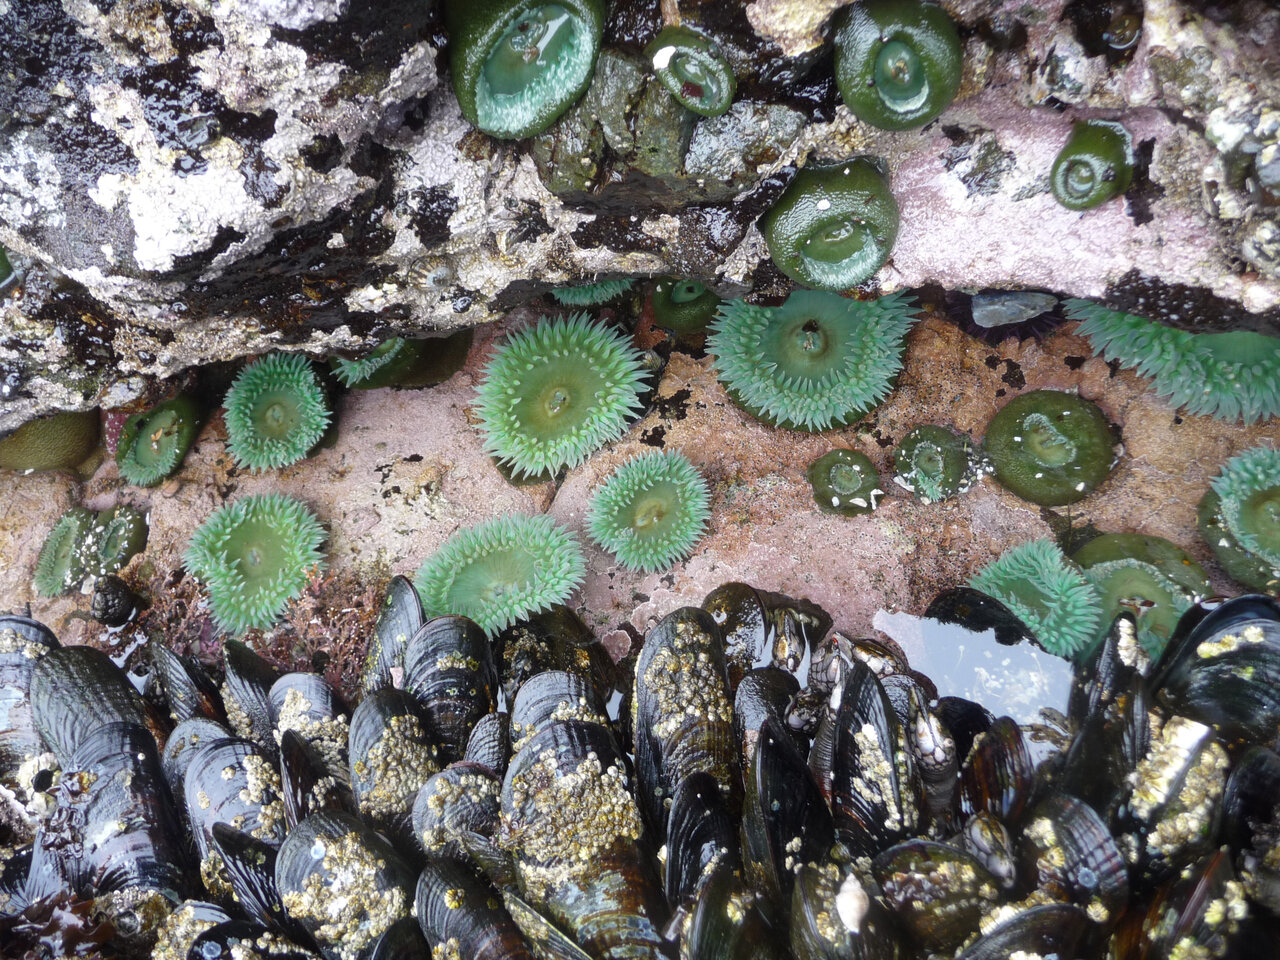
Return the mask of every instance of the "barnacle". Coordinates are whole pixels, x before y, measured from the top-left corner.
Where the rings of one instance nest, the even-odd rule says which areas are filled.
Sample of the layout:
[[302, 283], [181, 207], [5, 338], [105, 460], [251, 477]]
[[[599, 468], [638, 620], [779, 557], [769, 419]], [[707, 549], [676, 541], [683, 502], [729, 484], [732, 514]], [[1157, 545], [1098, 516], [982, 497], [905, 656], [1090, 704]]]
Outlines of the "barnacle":
[[1091, 209], [1124, 192], [1132, 180], [1134, 158], [1130, 136], [1124, 126], [1113, 122], [1093, 120], [1075, 123], [1069, 140], [1055, 159], [1050, 175], [1051, 192], [1061, 205], [1072, 210]]
[[572, 306], [593, 306], [605, 304], [633, 288], [634, 280], [627, 278], [604, 280], [589, 284], [556, 288], [551, 291], [553, 298], [562, 304]]
[[882, 173], [870, 158], [861, 157], [833, 165], [811, 165], [799, 171], [772, 207], [762, 216], [759, 224], [774, 262], [780, 270], [798, 284], [838, 292], [868, 280], [885, 263], [895, 241], [899, 223], [898, 206]]
[[688, 555], [703, 534], [709, 517], [710, 492], [705, 480], [688, 460], [680, 453], [655, 451], [633, 459], [621, 466], [595, 491], [589, 504], [586, 521], [587, 531], [595, 542], [616, 555], [619, 562], [628, 569], [649, 572], [665, 569]]
[[100, 420], [97, 409], [85, 412], [61, 412], [26, 423], [0, 441], [0, 468], [25, 471], [71, 468], [81, 464], [92, 452], [98, 443]]
[[93, 524], [94, 514], [83, 507], [73, 507], [62, 515], [50, 530], [40, 551], [34, 573], [33, 584], [38, 594], [48, 597], [60, 595], [79, 583], [85, 575], [81, 546], [83, 539]]
[[853, 301], [833, 294], [796, 290], [780, 307], [768, 308], [737, 301], [725, 302], [718, 313], [707, 342], [720, 378], [736, 401], [755, 416], [779, 426], [814, 431], [849, 425], [885, 398], [902, 364], [903, 340], [913, 321], [912, 302], [900, 294], [869, 301]]
[[464, 117], [479, 129], [497, 138], [520, 139], [542, 132], [578, 99], [589, 85], [600, 45], [605, 12], [604, 0], [560, 0], [548, 3], [537, 0], [448, 0], [443, 10], [450, 37], [450, 64], [454, 90]]
[[219, 508], [195, 531], [183, 556], [187, 569], [208, 587], [212, 616], [220, 630], [239, 635], [252, 628], [266, 629], [279, 618], [289, 601], [300, 594], [309, 579], [323, 564], [324, 529], [306, 504], [282, 494], [252, 494]]
[[956, 26], [940, 5], [912, 0], [865, 0], [849, 8], [835, 35], [835, 76], [843, 102], [860, 120], [882, 129], [899, 130], [922, 126], [939, 114], [954, 98], [959, 89], [963, 64], [962, 48]]
[[975, 451], [969, 437], [941, 426], [928, 424], [915, 427], [903, 438], [894, 454], [896, 473], [894, 480], [898, 485], [915, 494], [925, 503], [932, 503], [967, 491], [984, 471], [985, 462], [980, 453]]
[[555, 523], [549, 516], [512, 515], [507, 515], [463, 529], [449, 538], [419, 569], [413, 579], [427, 617], [452, 614], [469, 617], [492, 636], [512, 622], [564, 601], [584, 579], [585, 561], [575, 536]]
[[652, 302], [655, 324], [678, 334], [694, 335], [704, 333], [722, 300], [698, 280], [666, 278], [654, 283]]
[[970, 580], [969, 586], [1001, 601], [1027, 625], [1046, 650], [1059, 656], [1068, 657], [1089, 647], [1097, 637], [1103, 624], [1102, 602], [1095, 588], [1055, 544], [1047, 540], [1036, 540], [1008, 549]]
[[1226, 462], [1200, 504], [1198, 513], [1199, 529], [1221, 565], [1231, 577], [1251, 588], [1280, 594], [1280, 451], [1265, 447], [1254, 447], [1237, 455]]
[[640, 355], [621, 334], [589, 321], [584, 313], [565, 318], [541, 319], [534, 327], [512, 335], [490, 360], [477, 391], [476, 411], [482, 423], [486, 451], [511, 468], [515, 476], [543, 474], [579, 464], [595, 449], [622, 434], [628, 419], [640, 408], [639, 389], [644, 377]]
[[88, 574], [99, 577], [118, 572], [131, 558], [145, 547], [148, 533], [148, 525], [143, 513], [132, 507], [125, 505], [99, 513], [82, 541], [81, 547], [84, 566]]
[[197, 434], [200, 423], [198, 406], [190, 397], [180, 394], [142, 413], [133, 414], [126, 420], [117, 443], [116, 460], [120, 475], [129, 483], [139, 486], [153, 486], [170, 475], [178, 468]]
[[879, 477], [872, 461], [864, 453], [843, 449], [833, 449], [810, 463], [806, 476], [813, 490], [815, 501], [822, 512], [850, 516], [870, 513], [878, 507], [878, 500], [885, 492], [879, 485]]
[[728, 111], [736, 88], [736, 80], [730, 65], [711, 39], [686, 26], [666, 26], [644, 50], [657, 77], [679, 103], [695, 113], [710, 117], [719, 116]]
[[329, 422], [330, 414], [325, 393], [309, 361], [300, 354], [272, 353], [248, 364], [236, 378], [224, 401], [229, 450], [239, 465], [257, 471], [291, 464], [305, 457], [321, 438]]
[[1071, 559], [1083, 569], [1085, 576], [1098, 591], [1107, 624], [1125, 609], [1136, 612], [1139, 641], [1154, 658], [1159, 656], [1183, 612], [1210, 592], [1210, 584], [1202, 567], [1185, 551], [1163, 538], [1139, 534], [1104, 534], [1091, 540], [1073, 554]]
[[1053, 506], [1076, 502], [1089, 494], [1108, 476], [1114, 461], [1111, 427], [1098, 407], [1074, 394], [1042, 389], [1018, 396], [997, 412], [988, 425], [983, 444], [999, 482], [1018, 496], [1037, 504]]
[[1088, 338], [1095, 352], [1154, 381], [1155, 394], [1193, 414], [1250, 422], [1280, 415], [1280, 338], [1245, 330], [1222, 333], [1192, 333], [1107, 308], [1085, 300], [1067, 300], [1064, 306], [1068, 317], [1084, 321], [1076, 332]]

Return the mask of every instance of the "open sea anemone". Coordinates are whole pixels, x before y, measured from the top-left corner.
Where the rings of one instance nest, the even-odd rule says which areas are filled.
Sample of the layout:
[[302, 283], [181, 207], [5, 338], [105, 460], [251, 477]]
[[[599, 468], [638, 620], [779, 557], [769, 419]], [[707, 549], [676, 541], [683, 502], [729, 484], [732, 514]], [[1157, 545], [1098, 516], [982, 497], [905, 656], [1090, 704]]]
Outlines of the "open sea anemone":
[[1097, 120], [1075, 123], [1071, 136], [1055, 160], [1050, 173], [1051, 192], [1061, 205], [1072, 210], [1091, 209], [1124, 192], [1132, 180], [1134, 159], [1131, 138], [1127, 130], [1119, 123]]
[[123, 505], [113, 509], [105, 510], [98, 514], [82, 543], [82, 555], [85, 569], [88, 574], [98, 577], [116, 573], [136, 554], [145, 547], [148, 534], [148, 525], [145, 517], [139, 510], [127, 505]]
[[1190, 413], [1249, 423], [1280, 415], [1280, 338], [1245, 330], [1220, 333], [1192, 333], [1107, 308], [1085, 300], [1069, 300], [1063, 305], [1069, 318], [1084, 321], [1076, 332], [1088, 338], [1095, 352], [1153, 380], [1156, 394]]
[[684, 25], [671, 25], [663, 28], [645, 50], [655, 75], [678, 102], [692, 112], [709, 117], [720, 116], [729, 110], [736, 87], [736, 79], [731, 67], [713, 40]]
[[665, 569], [687, 556], [704, 533], [709, 515], [710, 493], [705, 479], [683, 455], [675, 452], [651, 452], [633, 459], [622, 465], [594, 492], [587, 511], [586, 528], [593, 541], [613, 553], [624, 567], [634, 571], [652, 572]]
[[511, 515], [502, 516], [464, 529], [450, 537], [417, 571], [414, 580], [426, 616], [457, 615], [469, 617], [492, 636], [516, 620], [563, 602], [584, 580], [585, 561], [576, 537], [546, 516]]
[[1265, 447], [1254, 447], [1237, 455], [1226, 462], [1198, 507], [1198, 524], [1201, 533], [1225, 571], [1233, 578], [1251, 588], [1275, 594], [1280, 592], [1280, 451]]
[[1047, 651], [1062, 657], [1069, 657], [1088, 648], [1098, 637], [1103, 624], [1103, 608], [1097, 590], [1055, 544], [1047, 540], [1036, 540], [1008, 549], [969, 581], [971, 587], [999, 600], [1024, 622]]
[[811, 485], [816, 503], [822, 512], [847, 516], [863, 515], [874, 511], [885, 492], [879, 485], [879, 476], [871, 459], [861, 452], [844, 449], [834, 449], [814, 460], [807, 469], [807, 479]]
[[792, 429], [819, 431], [851, 424], [883, 400], [902, 366], [903, 340], [913, 321], [913, 303], [901, 294], [868, 301], [857, 301], [826, 293], [796, 290], [781, 306], [772, 308], [752, 305], [738, 299], [721, 305], [706, 347], [714, 356], [718, 375], [736, 402], [764, 421]]
[[68, 469], [78, 466], [93, 452], [98, 443], [100, 431], [99, 412], [95, 409], [87, 412], [60, 412], [25, 423], [0, 441], [0, 468], [22, 471]]
[[322, 437], [331, 417], [325, 392], [308, 359], [300, 354], [272, 353], [248, 364], [235, 379], [224, 401], [229, 450], [239, 465], [256, 471], [285, 466], [304, 458]]
[[82, 544], [93, 524], [94, 514], [83, 507], [73, 507], [62, 515], [50, 530], [40, 551], [32, 583], [39, 594], [46, 597], [60, 596], [82, 581], [86, 574], [82, 553]]
[[281, 616], [290, 600], [298, 596], [312, 575], [323, 566], [324, 528], [304, 503], [283, 494], [252, 494], [217, 509], [194, 533], [184, 555], [185, 567], [208, 587], [212, 616], [219, 629], [237, 636], [252, 628], [267, 629]]
[[565, 318], [541, 319], [535, 326], [511, 335], [489, 361], [477, 391], [476, 412], [480, 418], [486, 451], [511, 469], [515, 476], [553, 473], [565, 466], [576, 466], [601, 445], [621, 436], [629, 419], [640, 409], [639, 391], [645, 377], [640, 354], [623, 335], [590, 321], [584, 313]]
[[122, 427], [116, 450], [116, 460], [120, 475], [128, 482], [137, 486], [154, 486], [176, 471], [194, 440], [200, 425], [199, 409], [194, 401], [185, 394], [180, 394], [144, 412], [131, 415]]
[[604, 304], [631, 290], [635, 281], [629, 278], [599, 281], [589, 284], [555, 288], [551, 291], [553, 298], [562, 304], [572, 306], [595, 306]]
[[976, 451], [969, 437], [941, 426], [926, 424], [915, 427], [904, 436], [894, 454], [896, 473], [894, 480], [900, 486], [913, 493], [924, 503], [933, 503], [966, 492], [985, 470], [985, 461], [980, 452]]

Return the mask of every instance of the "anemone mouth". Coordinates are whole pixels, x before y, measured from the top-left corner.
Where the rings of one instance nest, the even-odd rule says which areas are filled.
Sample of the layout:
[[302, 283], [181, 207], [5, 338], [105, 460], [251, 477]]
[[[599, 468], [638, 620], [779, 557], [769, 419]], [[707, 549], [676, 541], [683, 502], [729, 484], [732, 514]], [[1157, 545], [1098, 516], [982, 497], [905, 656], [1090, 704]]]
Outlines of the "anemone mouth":
[[551, 291], [553, 298], [562, 304], [570, 306], [596, 306], [604, 304], [631, 290], [635, 282], [631, 277], [598, 281], [590, 284], [556, 288]]
[[33, 585], [40, 595], [50, 597], [61, 595], [85, 577], [86, 573], [82, 557], [82, 544], [93, 524], [94, 514], [87, 509], [75, 507], [63, 514], [53, 526], [40, 550], [33, 579]]
[[491, 636], [515, 621], [565, 600], [584, 578], [585, 561], [575, 537], [546, 516], [508, 515], [459, 531], [421, 565], [414, 579], [426, 616], [457, 615], [469, 617]]
[[593, 450], [623, 434], [628, 419], [640, 408], [639, 389], [644, 379], [639, 353], [620, 334], [590, 322], [584, 313], [567, 318], [540, 321], [533, 328], [516, 334], [494, 353], [479, 387], [476, 410], [485, 436], [485, 450], [510, 468], [515, 475], [537, 476], [581, 463]]
[[879, 477], [873, 463], [866, 455], [856, 451], [837, 449], [828, 452], [812, 462], [807, 471], [807, 477], [813, 490], [815, 501], [822, 512], [850, 516], [865, 514], [875, 510], [884, 492], [879, 485]]
[[678, 102], [688, 109], [703, 116], [720, 116], [729, 109], [736, 87], [736, 80], [730, 66], [710, 39], [685, 26], [670, 26], [663, 29], [645, 49], [656, 76]]
[[1086, 569], [1085, 576], [1095, 587], [1108, 617], [1112, 618], [1127, 609], [1135, 613], [1139, 640], [1150, 655], [1158, 657], [1168, 640], [1181, 615], [1194, 603], [1195, 598], [1185, 593], [1156, 567], [1138, 560], [1130, 558], [1102, 562]]
[[122, 506], [99, 514], [84, 540], [82, 546], [86, 571], [95, 576], [104, 576], [117, 572], [137, 553], [145, 547], [148, 531], [146, 519], [142, 513], [130, 506]]
[[1125, 128], [1117, 123], [1093, 120], [1076, 124], [1068, 141], [1055, 160], [1050, 173], [1051, 191], [1060, 204], [1071, 210], [1086, 210], [1098, 206], [1127, 189], [1132, 175], [1133, 156], [1130, 136]]
[[619, 467], [594, 494], [588, 508], [587, 528], [592, 540], [615, 555], [621, 564], [631, 570], [650, 572], [665, 569], [688, 556], [705, 530], [710, 514], [710, 493], [705, 480], [683, 454], [655, 452], [638, 457]]
[[143, 413], [130, 416], [122, 429], [116, 455], [117, 465], [122, 477], [130, 483], [139, 486], [155, 485], [175, 471], [182, 461], [194, 440], [199, 423], [198, 411], [194, 402], [184, 395], [179, 395]]
[[912, 324], [911, 303], [899, 294], [875, 301], [853, 301], [828, 293], [795, 291], [781, 307], [766, 308], [735, 301], [722, 305], [707, 340], [720, 378], [737, 401], [768, 422], [813, 431], [849, 424], [887, 397], [902, 362], [903, 339]]
[[308, 360], [299, 354], [270, 354], [246, 366], [235, 380], [224, 401], [229, 450], [240, 466], [256, 471], [285, 466], [303, 458], [321, 438], [329, 422], [330, 413], [324, 392]]
[[887, 109], [896, 113], [914, 113], [924, 107], [930, 96], [930, 87], [923, 60], [909, 38], [900, 35], [889, 38], [882, 44], [875, 56], [873, 80], [876, 91]]
[[1220, 512], [1225, 527], [1241, 547], [1274, 568], [1280, 568], [1280, 451], [1265, 447], [1255, 447], [1241, 453], [1227, 461], [1211, 483], [1211, 488], [1221, 499]]
[[666, 278], [654, 283], [652, 305], [655, 324], [678, 334], [693, 335], [704, 333], [721, 301], [717, 295], [699, 280]]

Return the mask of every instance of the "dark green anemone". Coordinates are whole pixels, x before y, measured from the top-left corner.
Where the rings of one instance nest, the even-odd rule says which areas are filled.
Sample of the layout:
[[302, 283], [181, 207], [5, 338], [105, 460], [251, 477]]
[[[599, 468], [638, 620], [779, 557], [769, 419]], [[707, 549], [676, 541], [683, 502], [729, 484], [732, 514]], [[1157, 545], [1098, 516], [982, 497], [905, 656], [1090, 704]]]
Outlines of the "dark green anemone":
[[882, 129], [899, 130], [922, 126], [940, 114], [959, 91], [963, 65], [963, 52], [955, 24], [939, 5], [912, 0], [865, 0], [850, 7], [835, 34], [835, 75], [840, 94], [847, 107], [860, 120]]
[[331, 358], [330, 363], [336, 377], [346, 388], [363, 390], [390, 387], [414, 388], [435, 385], [449, 378], [465, 364], [472, 340], [472, 330], [468, 328], [448, 335], [418, 339], [392, 338], [384, 341], [367, 354], [356, 359]]
[[73, 507], [62, 515], [50, 530], [40, 551], [32, 583], [39, 594], [46, 597], [60, 596], [80, 583], [86, 575], [83, 557], [82, 544], [93, 525], [95, 515], [83, 507]]
[[681, 335], [697, 335], [705, 332], [722, 300], [699, 280], [666, 278], [655, 282], [652, 299], [655, 325]]
[[879, 476], [872, 461], [863, 453], [845, 449], [834, 449], [813, 461], [807, 471], [807, 478], [811, 485], [816, 503], [822, 512], [847, 516], [852, 516], [870, 513], [877, 508], [879, 499], [886, 492], [879, 486]]
[[639, 353], [623, 335], [590, 321], [584, 313], [564, 318], [542, 319], [532, 328], [513, 334], [492, 356], [477, 391], [476, 412], [480, 419], [487, 452], [509, 467], [515, 476], [553, 473], [565, 466], [576, 466], [597, 448], [621, 435], [628, 421], [640, 408], [639, 391], [645, 377]]
[[538, 0], [448, 0], [443, 8], [449, 35], [450, 64], [454, 88], [463, 116], [480, 130], [500, 139], [522, 139], [544, 131], [580, 97], [590, 83], [603, 31], [605, 8], [604, 0], [559, 0], [549, 3]]
[[1250, 331], [1215, 333], [1196, 333], [1180, 330], [1083, 300], [1067, 300], [1064, 305], [1068, 318], [1084, 321], [1076, 332], [1088, 338], [1095, 352], [1152, 380], [1156, 394], [1190, 413], [1249, 423], [1280, 415], [1280, 338]]
[[0, 245], [0, 290], [5, 289], [15, 279], [16, 275], [9, 260], [6, 250]]
[[779, 308], [760, 307], [736, 300], [722, 304], [706, 346], [714, 356], [717, 373], [736, 403], [766, 422], [793, 429], [819, 431], [850, 424], [885, 399], [902, 364], [904, 337], [914, 321], [912, 301], [900, 294], [869, 301], [857, 301], [826, 293], [795, 290]]
[[1039, 390], [1018, 396], [1005, 405], [989, 422], [983, 444], [998, 481], [1018, 496], [1040, 505], [1055, 506], [1076, 502], [1089, 494], [1109, 475], [1115, 459], [1111, 427], [1098, 407], [1074, 394], [1057, 391]]
[[184, 394], [180, 394], [144, 412], [131, 415], [122, 428], [117, 445], [116, 460], [120, 475], [128, 482], [137, 486], [154, 486], [177, 470], [195, 438], [200, 426], [199, 408], [193, 399]]
[[185, 567], [207, 586], [213, 618], [219, 629], [239, 636], [249, 629], [267, 629], [283, 614], [290, 600], [300, 595], [307, 582], [323, 566], [324, 529], [311, 511], [300, 501], [282, 494], [252, 494], [219, 508], [195, 531], [184, 555]]
[[1036, 540], [1009, 549], [970, 580], [970, 586], [1001, 601], [1023, 621], [1047, 651], [1063, 657], [1069, 657], [1091, 646], [1099, 634], [1103, 621], [1102, 602], [1095, 588], [1055, 544], [1047, 540]]
[[634, 286], [634, 279], [622, 278], [600, 281], [590, 284], [556, 288], [551, 291], [553, 298], [562, 304], [572, 306], [595, 306], [604, 304], [629, 291]]
[[1254, 447], [1239, 454], [1226, 462], [1198, 507], [1198, 523], [1201, 534], [1228, 575], [1251, 588], [1275, 594], [1280, 593], [1280, 451], [1265, 447]]
[[894, 480], [898, 485], [913, 493], [924, 503], [932, 503], [966, 492], [984, 471], [985, 461], [980, 452], [976, 451], [969, 437], [941, 426], [928, 424], [915, 427], [902, 439], [894, 455], [896, 473]]
[[145, 516], [132, 506], [123, 505], [116, 508], [102, 511], [97, 516], [82, 542], [81, 548], [85, 571], [89, 574], [98, 577], [116, 573], [137, 553], [145, 547], [148, 533], [148, 526]]
[[255, 472], [288, 465], [304, 458], [322, 437], [330, 419], [328, 400], [310, 362], [301, 354], [273, 353], [248, 364], [236, 378], [224, 401], [229, 450], [239, 465]]
[[657, 77], [679, 103], [695, 113], [709, 117], [720, 116], [729, 110], [736, 87], [736, 80], [731, 67], [713, 40], [686, 26], [666, 26], [646, 48], [645, 52]]
[[24, 424], [0, 440], [0, 468], [22, 471], [69, 469], [82, 464], [97, 447], [100, 430], [100, 418], [98, 409], [84, 412], [59, 412]]
[[1055, 160], [1050, 174], [1051, 192], [1061, 205], [1073, 210], [1091, 209], [1124, 192], [1132, 180], [1134, 160], [1131, 139], [1126, 129], [1118, 123], [1095, 120], [1075, 123], [1070, 138]]
[[899, 223], [898, 206], [881, 171], [873, 161], [864, 157], [833, 165], [809, 166], [799, 171], [776, 202], [762, 217], [759, 224], [774, 262], [781, 271], [797, 283], [824, 290], [837, 291], [848, 289], [871, 278], [887, 259], [895, 241]]
[[1139, 534], [1103, 534], [1087, 543], [1073, 554], [1072, 560], [1082, 568], [1085, 576], [1099, 592], [1103, 610], [1103, 630], [1125, 610], [1135, 613], [1139, 641], [1153, 658], [1158, 658], [1183, 612], [1212, 591], [1204, 569], [1185, 551], [1164, 538]]
[[458, 531], [421, 565], [414, 580], [426, 616], [459, 615], [471, 618], [491, 636], [517, 620], [565, 601], [584, 579], [585, 560], [574, 534], [557, 525], [549, 516], [507, 515]]
[[653, 452], [635, 458], [620, 466], [594, 493], [588, 507], [586, 526], [592, 540], [615, 555], [619, 563], [630, 570], [648, 572], [666, 569], [689, 554], [703, 534], [710, 515], [710, 491], [704, 478], [683, 455], [673, 452]]

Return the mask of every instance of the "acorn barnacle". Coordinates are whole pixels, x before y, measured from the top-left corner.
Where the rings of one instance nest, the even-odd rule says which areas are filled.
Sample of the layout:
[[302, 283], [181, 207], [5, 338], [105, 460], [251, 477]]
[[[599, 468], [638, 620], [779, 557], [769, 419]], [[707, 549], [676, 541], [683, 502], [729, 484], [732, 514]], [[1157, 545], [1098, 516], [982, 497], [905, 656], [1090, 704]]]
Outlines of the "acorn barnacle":
[[1103, 626], [1103, 608], [1096, 589], [1053, 542], [1046, 540], [1034, 540], [1007, 550], [970, 580], [970, 586], [999, 600], [1023, 621], [1047, 651], [1067, 658], [1087, 648], [1094, 642]]
[[300, 595], [307, 582], [323, 565], [322, 545], [326, 538], [324, 527], [304, 503], [283, 494], [252, 494], [217, 509], [194, 533], [183, 556], [187, 569], [207, 587], [214, 621], [220, 630], [239, 635], [250, 629], [267, 629], [281, 616], [290, 600]]
[[728, 112], [736, 87], [736, 80], [731, 67], [713, 40], [684, 25], [670, 25], [661, 30], [645, 50], [656, 76], [678, 102], [689, 110], [702, 116], [715, 117]]
[[562, 304], [570, 306], [596, 306], [604, 304], [631, 290], [635, 280], [628, 278], [603, 280], [588, 284], [555, 288], [551, 291], [553, 298]]
[[1198, 520], [1201, 533], [1225, 571], [1233, 578], [1251, 588], [1275, 594], [1280, 592], [1280, 451], [1266, 447], [1254, 447], [1237, 455], [1226, 462], [1198, 507]]
[[861, 157], [832, 165], [811, 165], [799, 171], [772, 207], [761, 217], [760, 228], [776, 267], [799, 284], [832, 292], [848, 289], [871, 278], [886, 261], [896, 239], [899, 223], [899, 209], [881, 170], [871, 158]]
[[94, 513], [82, 507], [73, 507], [62, 515], [50, 530], [40, 551], [34, 573], [33, 584], [39, 594], [46, 597], [61, 595], [80, 583], [86, 577], [81, 544], [93, 525]]
[[1051, 192], [1061, 205], [1072, 210], [1091, 209], [1124, 192], [1132, 180], [1134, 159], [1130, 135], [1122, 125], [1108, 121], [1093, 120], [1075, 123], [1069, 140], [1055, 159], [1050, 175]]
[[25, 423], [0, 441], [0, 468], [23, 471], [59, 469], [68, 469], [78, 466], [88, 458], [98, 444], [100, 429], [99, 412], [95, 409], [87, 412], [60, 412]]
[[639, 352], [621, 334], [590, 321], [584, 313], [565, 318], [541, 319], [535, 326], [512, 335], [492, 356], [477, 391], [476, 412], [480, 419], [487, 452], [509, 467], [516, 477], [553, 473], [566, 466], [576, 466], [597, 448], [621, 435], [628, 421], [640, 408], [639, 393], [645, 376]]
[[576, 537], [546, 516], [512, 515], [504, 516], [463, 529], [448, 539], [417, 571], [414, 580], [426, 616], [457, 615], [469, 617], [492, 636], [513, 622], [565, 600], [584, 578], [585, 561]]
[[560, 0], [548, 3], [537, 0], [448, 0], [443, 9], [449, 35], [450, 63], [454, 90], [464, 117], [483, 132], [502, 139], [522, 139], [544, 131], [580, 97], [590, 83], [603, 31], [605, 8], [604, 0]]
[[99, 513], [82, 541], [81, 550], [85, 571], [92, 576], [99, 577], [116, 573], [137, 553], [145, 547], [148, 533], [148, 526], [145, 516], [132, 506], [123, 505]]
[[194, 401], [185, 394], [180, 394], [144, 412], [130, 415], [122, 427], [116, 450], [116, 461], [121, 477], [135, 486], [154, 486], [176, 471], [194, 440], [200, 425], [199, 409]]
[[963, 63], [962, 47], [955, 24], [939, 5], [911, 0], [866, 0], [849, 8], [835, 35], [835, 76], [843, 102], [858, 119], [882, 129], [899, 130], [922, 126], [937, 116], [953, 100], [960, 87]]
[[652, 298], [654, 324], [680, 335], [696, 335], [704, 333], [722, 302], [720, 298], [700, 281], [691, 279], [664, 278], [654, 284]]
[[649, 572], [665, 569], [687, 556], [704, 533], [709, 516], [710, 493], [706, 481], [692, 464], [680, 453], [655, 451], [635, 458], [622, 465], [594, 492], [588, 508], [586, 528], [593, 541], [614, 554], [622, 565], [631, 570]]
[[966, 492], [988, 467], [981, 453], [975, 450], [969, 437], [941, 426], [926, 424], [915, 427], [905, 435], [894, 453], [895, 473], [894, 482], [913, 493], [924, 503], [933, 503]]
[[1089, 494], [1109, 475], [1115, 460], [1111, 427], [1099, 407], [1075, 394], [1049, 390], [1039, 390], [1017, 396], [997, 412], [988, 425], [983, 445], [997, 480], [1019, 497], [1041, 505], [1054, 506], [1076, 502]]
[[1107, 308], [1085, 300], [1067, 300], [1064, 306], [1068, 317], [1084, 321], [1076, 331], [1087, 338], [1096, 353], [1153, 380], [1156, 394], [1190, 413], [1249, 423], [1280, 415], [1280, 337], [1243, 330], [1221, 333], [1192, 333]]
[[874, 511], [885, 492], [880, 486], [878, 474], [870, 458], [861, 452], [844, 449], [833, 449], [810, 463], [806, 476], [813, 490], [815, 501], [822, 512], [848, 516], [862, 515]]
[[826, 293], [796, 290], [781, 306], [768, 308], [737, 300], [724, 303], [719, 311], [708, 340], [708, 351], [714, 355], [717, 373], [735, 401], [765, 422], [793, 429], [817, 431], [850, 425], [886, 397], [902, 364], [903, 340], [913, 321], [913, 303], [901, 294], [870, 301], [857, 301]]
[[272, 353], [248, 364], [235, 379], [224, 400], [228, 450], [239, 465], [255, 472], [288, 465], [304, 458], [322, 437], [330, 419], [328, 400], [309, 360], [300, 354]]

